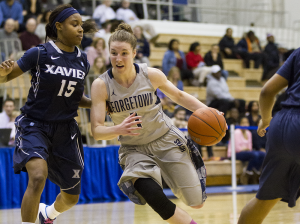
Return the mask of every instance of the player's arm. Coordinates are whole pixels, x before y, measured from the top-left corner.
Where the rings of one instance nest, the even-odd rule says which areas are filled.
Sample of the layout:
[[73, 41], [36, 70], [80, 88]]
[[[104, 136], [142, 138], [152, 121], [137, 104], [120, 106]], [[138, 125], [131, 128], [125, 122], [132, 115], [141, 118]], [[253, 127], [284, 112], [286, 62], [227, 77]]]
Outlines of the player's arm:
[[265, 130], [269, 125], [272, 118], [272, 109], [275, 102], [275, 98], [278, 93], [284, 88], [288, 85], [288, 80], [278, 74], [275, 74], [264, 86], [260, 94], [259, 102], [261, 114], [262, 119], [260, 120], [258, 130], [258, 134], [263, 137], [266, 132]]
[[106, 113], [106, 99], [108, 98], [106, 88], [104, 81], [99, 78], [93, 82], [91, 89], [91, 98], [92, 102], [91, 111], [91, 127], [93, 136], [95, 140], [108, 140], [113, 139], [121, 135], [128, 135], [135, 136], [140, 134], [138, 133], [133, 132], [142, 128], [135, 126], [143, 121], [139, 120], [142, 116], [136, 116], [133, 114], [126, 118], [121, 124], [109, 127], [107, 127], [104, 125]]
[[200, 108], [208, 107], [206, 105], [201, 102], [193, 96], [185, 92], [180, 90], [169, 81], [164, 74], [164, 73], [157, 69], [148, 67], [148, 75], [151, 82], [154, 88], [156, 89], [158, 88], [174, 102], [180, 105], [193, 112]]
[[3, 61], [0, 65], [0, 83], [5, 83], [23, 74], [24, 73], [20, 68], [17, 63], [12, 60], [8, 59], [10, 60]]
[[91, 108], [91, 99], [87, 97], [83, 94], [83, 95], [80, 102], [79, 103], [79, 107], [84, 108]]

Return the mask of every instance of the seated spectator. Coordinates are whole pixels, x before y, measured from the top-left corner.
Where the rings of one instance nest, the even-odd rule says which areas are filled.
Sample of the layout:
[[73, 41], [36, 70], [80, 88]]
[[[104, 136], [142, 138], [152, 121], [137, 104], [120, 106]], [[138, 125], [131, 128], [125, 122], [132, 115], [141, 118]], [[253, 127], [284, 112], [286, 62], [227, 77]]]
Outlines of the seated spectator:
[[259, 68], [262, 62], [263, 54], [262, 55], [260, 44], [258, 39], [253, 31], [249, 31], [246, 36], [246, 37], [240, 40], [237, 45], [237, 52], [240, 57], [244, 60], [246, 69], [247, 68], [250, 68], [250, 60], [254, 60], [254, 68]]
[[[95, 39], [95, 34], [93, 33], [85, 33], [84, 35], [83, 33], [83, 38], [81, 42], [81, 47], [84, 51], [85, 50], [92, 45], [93, 41], [94, 37]], [[84, 21], [87, 22], [88, 22], [95, 25], [95, 27], [99, 27], [98, 26], [95, 21], [94, 19], [88, 19]]]
[[134, 26], [133, 32], [135, 36], [137, 39], [137, 52], [135, 60], [136, 63], [147, 63], [148, 66], [150, 66], [149, 55], [150, 57], [150, 48], [149, 43], [146, 39], [143, 34], [143, 28], [140, 26], [136, 26], [135, 28]]
[[172, 118], [174, 115], [175, 105], [173, 101], [168, 97], [159, 89], [157, 89], [157, 96], [160, 98], [162, 106], [163, 111], [168, 117]]
[[171, 68], [167, 77], [168, 80], [173, 83], [173, 85], [177, 87], [178, 89], [183, 91], [183, 82], [181, 81], [180, 74], [180, 69], [179, 71], [178, 67], [175, 66]]
[[173, 125], [180, 129], [187, 129], [187, 125], [188, 123], [186, 117], [186, 109], [180, 106], [178, 106], [174, 111], [174, 117], [170, 119], [173, 123]]
[[25, 51], [41, 43], [41, 41], [37, 35], [35, 34], [34, 33], [36, 29], [37, 25], [36, 19], [32, 18], [31, 18], [27, 20], [26, 25], [26, 31], [25, 31], [22, 33], [21, 34], [19, 38], [20, 38], [22, 45], [23, 50]]
[[[250, 101], [248, 107], [248, 113], [249, 113], [247, 117], [249, 122], [250, 126], [258, 126], [261, 117], [259, 113], [259, 105], [257, 101]], [[257, 133], [257, 130], [250, 130], [252, 134], [252, 141], [253, 149], [257, 150], [258, 151], [265, 151], [266, 140], [266, 134], [264, 137], [260, 137]]]
[[263, 62], [263, 67], [264, 71], [263, 72], [262, 81], [265, 82], [271, 78], [276, 72], [279, 68], [279, 52], [277, 46], [274, 42], [275, 42], [274, 36], [272, 34], [268, 33], [267, 35], [267, 39], [268, 43], [265, 47], [264, 52], [263, 50], [264, 55]]
[[15, 145], [15, 135], [16, 131], [15, 120], [20, 114], [20, 112], [18, 111], [13, 111], [11, 118], [10, 116], [10, 122], [7, 124], [6, 128], [11, 128], [10, 140], [8, 144], [8, 145], [13, 146], [11, 145]]
[[235, 45], [234, 43], [234, 39], [232, 38], [232, 34], [233, 32], [231, 28], [227, 28], [226, 33], [222, 39], [220, 40], [219, 45], [220, 49], [223, 54], [225, 58], [230, 58], [234, 59], [238, 58], [237, 54], [237, 50]]
[[112, 3], [112, 1], [110, 0], [103, 0], [101, 5], [97, 6], [93, 13], [93, 14], [92, 18], [96, 20], [97, 23], [99, 20], [99, 26], [107, 21], [112, 20], [116, 18], [116, 14], [112, 8], [110, 7]]
[[[227, 155], [230, 159], [232, 153], [231, 150], [231, 144], [236, 144], [235, 145], [235, 147], [236, 159], [245, 162], [249, 162], [246, 168], [241, 176], [241, 184], [247, 184], [251, 183], [250, 180], [253, 184], [257, 184], [258, 182], [254, 175], [254, 174], [259, 175], [261, 170], [262, 164], [265, 156], [265, 152], [259, 151], [253, 151], [252, 146], [252, 135], [250, 131], [246, 129], [236, 129], [234, 133], [234, 138], [235, 142], [233, 143], [230, 140], [228, 147], [228, 151]], [[244, 127], [248, 127], [249, 123], [247, 117], [241, 117], [240, 120], [239, 125]]]
[[26, 23], [29, 18], [37, 18], [37, 19], [39, 22], [42, 16], [42, 4], [40, 0], [23, 0], [22, 3], [23, 9], [24, 23]]
[[45, 28], [47, 23], [49, 23], [49, 19], [51, 12], [52, 11], [48, 10], [44, 12], [42, 16], [41, 21], [37, 26], [36, 31], [35, 29], [35, 34], [39, 37], [42, 43], [46, 42], [45, 41], [46, 33]]
[[116, 19], [124, 21], [126, 23], [130, 24], [132, 22], [137, 21], [139, 20], [135, 13], [130, 9], [129, 10], [130, 2], [129, 0], [123, 0], [121, 1], [122, 7], [117, 10], [116, 13]]
[[284, 45], [286, 44], [281, 44], [283, 43], [279, 44], [278, 45], [279, 57], [279, 63], [281, 67], [284, 63], [293, 52], [296, 49], [289, 49]]
[[167, 75], [172, 67], [177, 66], [179, 69], [181, 74], [181, 78], [183, 81], [187, 81], [187, 84], [191, 84], [193, 80], [193, 73], [187, 69], [187, 66], [185, 58], [185, 54], [181, 51], [179, 49], [179, 42], [177, 39], [173, 39], [169, 42], [168, 46], [168, 50], [165, 53], [163, 59], [162, 65], [162, 69], [165, 75]]
[[3, 23], [4, 22], [8, 19], [10, 19], [10, 18], [14, 20], [14, 30], [17, 31], [18, 31], [23, 22], [23, 9], [22, 5], [18, 1], [12, 0], [8, 0], [4, 1], [1, 1], [0, 4], [0, 11], [2, 11], [3, 17], [3, 21], [1, 27], [3, 27], [4, 24]]
[[219, 65], [216, 65], [212, 66], [212, 74], [208, 76], [208, 79], [206, 91], [207, 94], [206, 99], [206, 104], [210, 107], [216, 108], [220, 111], [224, 112], [225, 116], [227, 112], [227, 111], [232, 108], [234, 107], [238, 108], [240, 114], [244, 115], [245, 113], [245, 101], [240, 99], [234, 99], [230, 93], [229, 90], [228, 86], [224, 77], [221, 76], [221, 69]]
[[188, 69], [192, 70], [195, 78], [197, 79], [197, 82], [193, 82], [193, 85], [196, 86], [203, 86], [206, 76], [211, 73], [211, 67], [207, 67], [200, 53], [201, 49], [200, 43], [199, 42], [195, 42], [191, 44], [190, 47], [189, 51], [186, 56], [187, 65]]
[[105, 58], [104, 58], [100, 56], [99, 56], [95, 58], [93, 65], [91, 68], [91, 69], [90, 73], [96, 75], [100, 75], [104, 73], [107, 69], [106, 68], [105, 62]]
[[0, 128], [12, 128], [11, 137], [12, 138], [14, 137], [15, 133], [15, 132], [11, 124], [12, 120], [14, 121], [14, 114], [13, 114], [15, 107], [14, 101], [11, 99], [6, 99], [3, 104], [3, 111], [4, 112], [0, 113]]
[[221, 54], [219, 52], [219, 46], [217, 44], [213, 44], [211, 48], [211, 51], [207, 52], [204, 58], [204, 61], [207, 67], [208, 66], [218, 65], [220, 66], [222, 70], [221, 73], [223, 77], [227, 80], [229, 74], [228, 71], [224, 70], [223, 62]]
[[86, 51], [88, 61], [89, 61], [92, 67], [95, 59], [96, 58], [100, 56], [104, 58], [105, 58], [105, 64], [108, 65], [109, 65], [110, 61], [109, 60], [109, 52], [107, 48], [106, 47], [105, 40], [102, 38], [95, 38], [92, 43], [92, 46], [86, 48], [85, 53]]
[[[15, 26], [14, 21], [13, 19], [7, 19], [4, 24], [4, 29], [0, 29], [0, 40], [5, 40], [3, 39], [11, 40], [5, 44], [7, 44], [6, 47], [8, 48], [5, 48], [3, 41], [0, 46], [0, 51], [4, 53], [5, 51], [8, 57], [9, 56], [14, 52], [16, 52], [21, 50], [23, 50], [18, 48], [20, 48], [17, 42], [13, 43], [12, 40], [12, 38], [18, 38], [18, 34], [14, 31]], [[6, 51], [7, 49], [7, 53]]]
[[[228, 126], [229, 128], [231, 124], [232, 126], [232, 124], [236, 126], [239, 125], [239, 112], [237, 108], [234, 107], [229, 110], [229, 115], [227, 119], [226, 118], [226, 122]], [[226, 135], [225, 136], [222, 140], [222, 144], [224, 145], [228, 145], [227, 144], [230, 138], [230, 130], [227, 129], [226, 131]]]

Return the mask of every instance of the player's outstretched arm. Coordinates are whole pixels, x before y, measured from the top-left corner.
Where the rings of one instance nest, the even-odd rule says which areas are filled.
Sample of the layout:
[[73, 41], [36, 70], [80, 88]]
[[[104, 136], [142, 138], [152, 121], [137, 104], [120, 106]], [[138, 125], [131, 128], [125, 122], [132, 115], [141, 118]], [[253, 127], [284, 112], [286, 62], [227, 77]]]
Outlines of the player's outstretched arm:
[[265, 129], [268, 127], [272, 118], [272, 109], [275, 102], [275, 98], [278, 93], [284, 88], [288, 85], [288, 80], [278, 74], [275, 74], [264, 86], [260, 94], [259, 105], [261, 113], [262, 119], [260, 120], [257, 132], [261, 137], [265, 135], [266, 131]]
[[135, 126], [143, 121], [139, 120], [142, 116], [136, 116], [133, 114], [127, 117], [121, 124], [110, 127], [107, 127], [104, 125], [106, 113], [106, 100], [108, 99], [105, 83], [99, 78], [93, 82], [91, 89], [91, 97], [92, 101], [91, 112], [91, 127], [93, 136], [95, 140], [108, 140], [113, 139], [121, 135], [128, 135], [135, 136], [140, 134], [135, 132], [133, 132], [142, 128]]
[[17, 63], [12, 60], [8, 59], [10, 60], [3, 61], [0, 65], [0, 83], [4, 83], [9, 81], [23, 74], [24, 73], [19, 67]]
[[148, 75], [151, 82], [154, 88], [156, 89], [158, 88], [174, 102], [180, 105], [193, 112], [200, 108], [207, 107], [206, 105], [201, 102], [193, 96], [185, 92], [180, 90], [169, 81], [164, 74], [164, 73], [157, 69], [148, 67]]

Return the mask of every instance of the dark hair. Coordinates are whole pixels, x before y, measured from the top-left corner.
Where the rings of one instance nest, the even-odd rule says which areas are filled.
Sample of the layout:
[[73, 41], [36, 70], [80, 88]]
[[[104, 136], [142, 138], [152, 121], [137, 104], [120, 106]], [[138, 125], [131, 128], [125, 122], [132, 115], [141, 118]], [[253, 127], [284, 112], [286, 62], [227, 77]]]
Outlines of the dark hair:
[[174, 115], [174, 116], [180, 111], [185, 111], [187, 110], [183, 107], [180, 106], [176, 108], [173, 113]]
[[[46, 26], [45, 28], [46, 32], [45, 42], [47, 41], [47, 37], [49, 37], [51, 39], [56, 40], [57, 38], [57, 33], [53, 30], [52, 25], [52, 24], [55, 19], [63, 10], [68, 8], [72, 8], [73, 7], [69, 4], [64, 4], [56, 7], [52, 12], [49, 18], [49, 22]], [[92, 20], [87, 21], [83, 22], [82, 29], [83, 27], [83, 33], [94, 33], [98, 31], [96, 23]]]
[[247, 37], [254, 36], [255, 36], [254, 32], [250, 30], [247, 34]]
[[113, 33], [109, 39], [109, 41], [108, 43], [110, 48], [111, 41], [112, 42], [116, 41], [129, 43], [133, 49], [136, 49], [137, 41], [136, 37], [134, 35], [130, 25], [129, 25], [125, 23], [120, 23], [117, 28], [114, 33]]
[[3, 103], [3, 107], [6, 103], [7, 102], [13, 102], [14, 106], [15, 105], [15, 101], [13, 99], [9, 98], [7, 98]]
[[199, 45], [200, 47], [200, 43], [199, 42], [195, 42], [191, 44], [189, 50], [191, 52], [195, 51], [195, 50]]
[[48, 13], [48, 12], [52, 12], [49, 10], [47, 10], [43, 12], [41, 20], [42, 23], [46, 23], [47, 21], [46, 22], [46, 17]]
[[172, 49], [173, 51], [172, 46], [174, 42], [178, 42], [179, 44], [179, 40], [175, 39], [171, 39], [171, 40], [168, 45], [168, 49], [172, 51]]
[[232, 28], [230, 28], [230, 27], [226, 29], [226, 33], [231, 29], [232, 30]]
[[259, 104], [258, 103], [257, 101], [250, 101], [248, 105], [248, 112], [250, 112], [251, 114], [253, 105], [255, 103]]

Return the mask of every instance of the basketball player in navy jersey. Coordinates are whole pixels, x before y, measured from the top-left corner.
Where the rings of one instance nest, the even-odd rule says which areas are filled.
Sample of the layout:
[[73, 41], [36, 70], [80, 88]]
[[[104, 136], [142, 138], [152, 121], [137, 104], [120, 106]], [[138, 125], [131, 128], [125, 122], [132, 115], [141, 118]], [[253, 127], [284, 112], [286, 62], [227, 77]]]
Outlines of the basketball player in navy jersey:
[[[30, 88], [26, 104], [21, 108], [22, 114], [16, 118], [16, 146], [13, 159], [15, 173], [27, 170], [29, 178], [28, 186], [23, 198], [21, 209], [22, 224], [33, 224], [38, 216], [39, 223], [51, 223], [61, 213], [69, 209], [78, 202], [81, 186], [81, 177], [84, 166], [83, 150], [80, 131], [74, 118], [77, 114], [78, 107], [90, 108], [92, 102], [83, 95], [85, 78], [90, 68], [86, 54], [81, 52], [76, 46], [80, 44], [84, 33], [97, 30], [91, 23], [83, 23], [80, 14], [70, 5], [60, 5], [51, 14], [46, 29], [46, 36], [56, 41], [51, 41], [28, 50], [21, 59], [16, 62], [9, 60], [3, 62], [0, 66], [0, 79], [1, 83], [9, 81], [30, 70], [32, 76]], [[43, 204], [39, 205], [40, 199], [47, 177], [61, 188], [61, 192], [57, 197], [55, 202], [50, 206]]]
[[[259, 124], [257, 132], [262, 138], [266, 133], [266, 128], [270, 125], [268, 132], [268, 138], [266, 146], [266, 156], [263, 165], [263, 169], [261, 174], [258, 193], [244, 208], [239, 219], [239, 224], [257, 224], [262, 223], [265, 218], [278, 201], [282, 201], [287, 202], [289, 207], [294, 207], [300, 194], [300, 152], [299, 148], [300, 144], [300, 137], [299, 139], [300, 130], [300, 48], [293, 52], [284, 64], [270, 80], [266, 83], [261, 92], [259, 101], [262, 117]], [[272, 109], [275, 101], [275, 97], [281, 90], [287, 86], [287, 99], [281, 104], [283, 109], [272, 118]]]
[[[148, 67], [147, 64], [133, 64], [136, 53], [136, 39], [128, 24], [121, 24], [109, 39], [109, 48], [111, 61], [113, 68], [101, 75], [92, 83], [92, 101], [91, 116], [92, 132], [95, 139], [109, 140], [118, 137], [121, 143], [119, 154], [120, 164], [124, 171], [118, 184], [120, 188], [134, 203], [142, 205], [147, 203], [165, 220], [169, 223], [184, 224], [193, 224], [197, 223], [187, 213], [170, 201], [162, 191], [162, 176], [177, 197], [181, 199], [184, 203], [193, 208], [198, 209], [202, 207], [206, 199], [205, 185], [206, 181], [206, 173], [204, 164], [198, 150], [172, 123], [170, 119], [163, 113], [160, 101], [156, 94], [157, 87], [175, 102], [193, 111], [206, 106], [191, 95], [177, 89], [160, 70]], [[109, 104], [110, 115], [115, 125], [111, 127], [104, 126], [106, 112], [104, 107]]]

